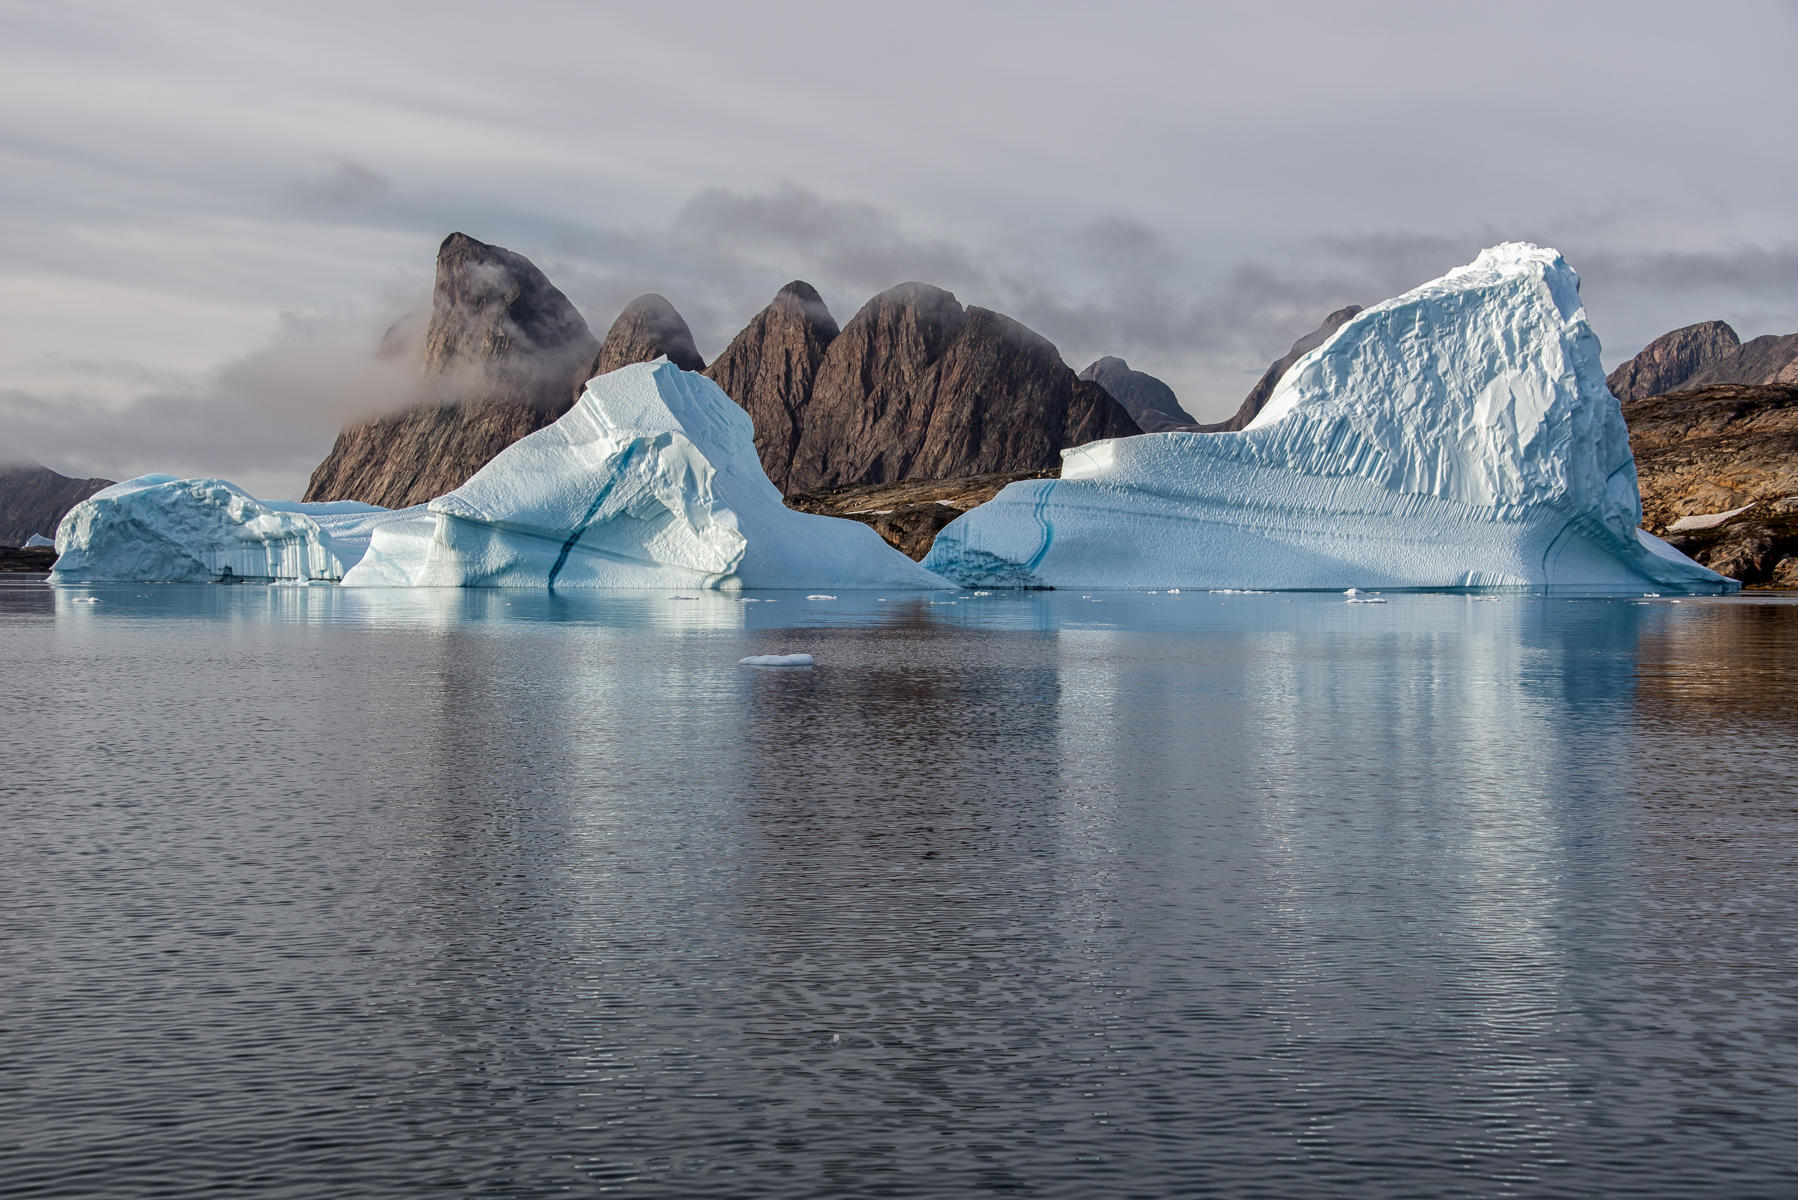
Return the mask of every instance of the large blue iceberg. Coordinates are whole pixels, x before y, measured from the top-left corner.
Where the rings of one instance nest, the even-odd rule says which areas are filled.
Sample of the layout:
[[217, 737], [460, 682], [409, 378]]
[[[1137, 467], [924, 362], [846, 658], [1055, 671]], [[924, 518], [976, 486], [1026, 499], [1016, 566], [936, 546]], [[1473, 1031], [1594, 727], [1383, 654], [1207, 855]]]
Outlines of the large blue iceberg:
[[941, 531], [924, 566], [968, 586], [1312, 589], [1530, 586], [1595, 592], [1640, 589], [1719, 592], [1739, 587], [1644, 532], [1634, 464], [1619, 403], [1607, 389], [1598, 344], [1579, 299], [1577, 275], [1554, 250], [1516, 242], [1487, 250], [1469, 265], [1359, 314], [1291, 368], [1252, 425], [1238, 433], [1164, 433], [1093, 443], [1064, 451], [1061, 479], [1017, 482]]
[[623, 368], [592, 379], [574, 407], [558, 421], [510, 445], [462, 486], [424, 506], [424, 512], [376, 527], [366, 553], [344, 579], [345, 586], [390, 586], [790, 588], [939, 588], [951, 586], [896, 551], [864, 524], [790, 511], [764, 472], [754, 447], [750, 416], [710, 380], [661, 360]]

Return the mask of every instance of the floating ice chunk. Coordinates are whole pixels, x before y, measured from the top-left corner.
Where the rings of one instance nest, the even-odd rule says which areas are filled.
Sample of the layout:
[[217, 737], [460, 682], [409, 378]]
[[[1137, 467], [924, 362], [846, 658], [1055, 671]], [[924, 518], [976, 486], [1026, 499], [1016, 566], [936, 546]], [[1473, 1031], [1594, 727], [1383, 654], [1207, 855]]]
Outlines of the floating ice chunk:
[[147, 475], [109, 486], [71, 509], [59, 527], [53, 581], [220, 582], [340, 578], [347, 569], [329, 534], [310, 516], [265, 505], [231, 483], [217, 479]]
[[806, 596], [807, 600], [817, 601], [828, 600], [837, 600], [838, 596], [831, 594], [823, 594], [813, 594]]
[[810, 667], [815, 665], [813, 656], [807, 652], [781, 655], [762, 655], [745, 657], [739, 660], [739, 665], [745, 665], [763, 667]]
[[1386, 599], [1377, 597], [1355, 596], [1346, 600], [1346, 604], [1353, 604], [1376, 605], [1389, 603]]
[[1358, 314], [1290, 369], [1251, 426], [1238, 433], [1163, 433], [1097, 442], [1064, 451], [1062, 478], [1016, 482], [943, 529], [925, 566], [968, 586], [1313, 588], [1535, 586], [1634, 591], [1646, 583], [1687, 591], [1727, 591], [1738, 586], [1639, 531], [1640, 501], [1621, 407], [1606, 388], [1598, 346], [1578, 297], [1578, 277], [1553, 250], [1515, 243], [1486, 250], [1472, 264]]
[[579, 401], [560, 420], [510, 445], [462, 486], [430, 502], [422, 516], [376, 527], [366, 556], [345, 578], [346, 585], [688, 588], [865, 587], [933, 589], [948, 585], [893, 549], [863, 523], [790, 511], [760, 466], [749, 416], [710, 380], [663, 361], [622, 368], [590, 380]]
[[53, 539], [34, 533], [25, 541], [22, 548], [49, 548], [54, 547], [55, 543]]

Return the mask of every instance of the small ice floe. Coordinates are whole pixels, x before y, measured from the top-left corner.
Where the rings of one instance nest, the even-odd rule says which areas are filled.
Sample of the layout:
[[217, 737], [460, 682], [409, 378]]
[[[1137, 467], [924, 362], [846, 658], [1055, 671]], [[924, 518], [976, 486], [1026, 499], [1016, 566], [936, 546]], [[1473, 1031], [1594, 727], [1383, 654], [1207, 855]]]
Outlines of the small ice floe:
[[1145, 593], [1151, 595], [1156, 595], [1160, 594], [1158, 590], [1149, 590]]
[[740, 660], [738, 664], [759, 667], [811, 667], [815, 665], [813, 656], [808, 653], [796, 653], [792, 654], [761, 655], [745, 657]]
[[698, 597], [683, 595], [670, 595], [669, 600], [689, 601], [696, 600]]
[[1181, 594], [1181, 589], [1177, 588], [1170, 588], [1166, 589], [1166, 594], [1173, 595]]
[[1360, 594], [1360, 589], [1352, 587], [1346, 590], [1343, 594], [1347, 596], [1354, 596]]
[[990, 597], [993, 593], [990, 591], [977, 591], [971, 594], [975, 597]]
[[887, 598], [883, 597], [877, 598], [877, 602], [887, 602]]
[[839, 598], [835, 595], [829, 594], [810, 594], [805, 598], [810, 601], [835, 600]]
[[73, 603], [84, 604], [96, 604], [100, 602], [99, 597], [78, 597], [73, 600]]
[[1646, 592], [1642, 594], [1644, 598], [1659, 598], [1662, 593], [1654, 592]]
[[1383, 598], [1364, 596], [1352, 596], [1347, 599], [1346, 603], [1351, 604], [1386, 604], [1387, 600]]
[[757, 597], [740, 597], [738, 602], [745, 603], [749, 603], [762, 602], [763, 598]]

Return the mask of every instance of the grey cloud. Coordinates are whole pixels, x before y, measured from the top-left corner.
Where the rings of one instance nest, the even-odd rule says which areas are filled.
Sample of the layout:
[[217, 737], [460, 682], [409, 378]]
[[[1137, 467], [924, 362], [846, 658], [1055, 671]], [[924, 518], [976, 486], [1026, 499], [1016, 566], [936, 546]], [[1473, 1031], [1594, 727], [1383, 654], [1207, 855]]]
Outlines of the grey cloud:
[[203, 380], [146, 391], [120, 408], [83, 394], [38, 395], [21, 389], [0, 389], [0, 429], [6, 429], [10, 456], [22, 455], [68, 473], [119, 478], [152, 471], [225, 476], [263, 495], [296, 495], [345, 422], [414, 401], [416, 360], [408, 356], [378, 357], [377, 342], [396, 314], [383, 313], [352, 318], [290, 318], [269, 345], [224, 365]]

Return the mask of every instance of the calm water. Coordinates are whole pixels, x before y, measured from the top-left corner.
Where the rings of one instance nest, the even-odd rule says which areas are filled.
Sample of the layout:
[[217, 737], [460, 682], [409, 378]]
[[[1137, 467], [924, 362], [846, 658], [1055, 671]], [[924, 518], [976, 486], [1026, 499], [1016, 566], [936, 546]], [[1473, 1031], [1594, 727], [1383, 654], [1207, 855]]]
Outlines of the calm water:
[[[944, 604], [866, 596], [829, 601], [239, 588], [51, 588], [0, 583], [0, 1191], [9, 1194], [636, 1194], [678, 1196], [940, 1195], [1790, 1196], [1798, 1192], [1798, 604], [1765, 598], [1675, 603], [1416, 595], [1351, 607], [1335, 596], [1003, 595]], [[745, 654], [814, 652], [811, 671], [740, 668]]]

